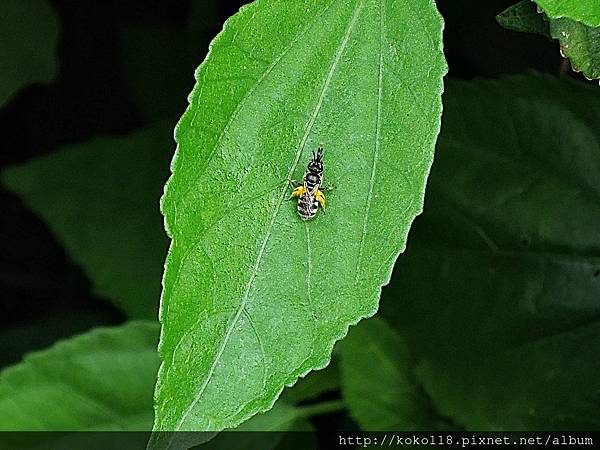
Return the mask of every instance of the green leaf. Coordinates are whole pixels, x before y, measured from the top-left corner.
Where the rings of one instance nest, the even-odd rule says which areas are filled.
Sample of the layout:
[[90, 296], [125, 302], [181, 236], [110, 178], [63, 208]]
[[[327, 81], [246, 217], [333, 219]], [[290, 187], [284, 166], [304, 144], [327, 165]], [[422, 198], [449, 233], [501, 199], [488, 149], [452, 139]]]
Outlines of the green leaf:
[[566, 18], [581, 22], [586, 25], [593, 27], [600, 27], [600, 3], [596, 0], [534, 0], [547, 15], [553, 19]]
[[550, 21], [550, 33], [553, 38], [559, 40], [562, 55], [570, 60], [572, 68], [577, 72], [581, 72], [589, 79], [600, 79], [600, 27], [592, 28], [575, 21], [568, 19], [557, 19]]
[[538, 12], [536, 5], [530, 0], [523, 0], [518, 3], [511, 6], [495, 17], [498, 23], [502, 26], [508, 29], [524, 32], [534, 33], [546, 36], [550, 36], [549, 25], [544, 14]]
[[600, 343], [600, 256], [600, 233], [600, 91], [595, 87], [547, 77], [528, 75], [493, 81], [448, 83], [445, 101], [444, 121], [424, 215], [416, 222], [409, 247], [382, 302], [386, 316], [400, 326], [418, 360], [418, 375], [439, 411], [471, 430], [538, 430], [599, 429], [600, 421], [597, 411], [600, 400], [600, 361], [597, 356]]
[[362, 323], [350, 331], [347, 337], [341, 344], [341, 359], [342, 393], [353, 417], [364, 431], [403, 430], [407, 431], [440, 429], [444, 427], [442, 422], [436, 415], [429, 400], [420, 387], [413, 373], [415, 362], [404, 339], [380, 318], [374, 318]]
[[47, 83], [53, 80], [57, 73], [58, 68], [56, 51], [59, 31], [58, 19], [50, 4], [45, 0], [1, 0], [0, 5], [0, 27], [2, 34], [0, 41], [0, 108], [4, 106], [18, 90], [32, 83]]
[[[269, 409], [284, 387], [295, 383], [298, 377], [327, 365], [334, 342], [344, 336], [349, 325], [376, 312], [381, 285], [388, 282], [393, 263], [403, 249], [412, 219], [421, 211], [426, 177], [433, 157], [441, 110], [440, 95], [446, 67], [441, 48], [442, 20], [431, 0], [404, 3], [370, 0], [256, 0], [230, 19], [212, 45], [209, 57], [196, 73], [198, 82], [190, 97], [190, 105], [176, 129], [178, 148], [163, 200], [163, 210], [172, 242], [166, 265], [161, 311], [162, 331], [159, 350], [163, 361], [156, 391], [156, 430], [217, 430], [233, 427], [257, 413]], [[328, 211], [303, 224], [293, 203], [284, 201], [290, 194], [289, 180], [302, 178], [309, 156], [322, 140], [325, 148], [325, 184], [337, 187], [329, 196]], [[158, 448], [170, 445], [159, 433], [151, 445]]]
[[172, 147], [172, 137], [168, 126], [162, 125], [122, 137], [103, 137], [70, 147], [7, 170], [3, 175], [3, 182], [8, 189], [22, 196], [27, 205], [47, 221], [55, 234], [63, 243], [74, 261], [81, 264], [92, 280], [95, 293], [109, 298], [133, 318], [156, 318], [162, 263], [167, 245], [158, 208], [161, 186], [167, 176], [167, 165]]
[[139, 430], [149, 430], [152, 425], [152, 391], [159, 362], [155, 349], [158, 332], [157, 324], [150, 322], [131, 322], [123, 326], [112, 328], [100, 328], [57, 344], [49, 349], [29, 354], [21, 363], [0, 372], [0, 431], [26, 431]]

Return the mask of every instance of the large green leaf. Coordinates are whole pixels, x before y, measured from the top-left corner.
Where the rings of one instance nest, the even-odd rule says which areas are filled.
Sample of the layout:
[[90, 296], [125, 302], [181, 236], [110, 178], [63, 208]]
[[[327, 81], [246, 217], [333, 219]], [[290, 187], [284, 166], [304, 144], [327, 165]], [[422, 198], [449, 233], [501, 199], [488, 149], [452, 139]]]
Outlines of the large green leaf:
[[441, 413], [472, 430], [596, 429], [600, 427], [600, 358], [600, 233], [600, 91], [595, 87], [540, 76], [528, 75], [493, 81], [448, 83], [444, 119], [424, 215], [416, 222], [413, 237], [382, 303], [389, 318], [400, 325], [418, 359], [418, 375]]
[[566, 18], [581, 22], [589, 26], [596, 27], [600, 26], [600, 2], [597, 0], [534, 0], [549, 17], [555, 19], [562, 18]]
[[0, 372], [0, 430], [20, 431], [141, 430], [150, 430], [152, 423], [152, 391], [159, 362], [155, 349], [159, 328], [154, 322], [132, 322], [120, 327], [97, 329], [69, 340], [60, 342], [50, 349], [30, 354], [20, 363]]
[[95, 292], [110, 299], [132, 317], [155, 318], [159, 299], [162, 264], [167, 245], [158, 208], [161, 186], [168, 174], [167, 164], [172, 148], [172, 134], [168, 126], [162, 125], [123, 137], [102, 137], [71, 147], [7, 170], [3, 175], [3, 181], [7, 188], [21, 195], [26, 203], [47, 221], [58, 238], [62, 241], [74, 260], [82, 265], [92, 280]]
[[[208, 60], [197, 70], [197, 85], [190, 97], [190, 105], [176, 129], [178, 148], [162, 205], [172, 242], [166, 265], [161, 311], [162, 329], [160, 351], [163, 360], [156, 393], [156, 430], [216, 430], [235, 426], [257, 412], [268, 410], [283, 388], [310, 370], [327, 365], [334, 342], [345, 335], [348, 325], [376, 312], [381, 285], [388, 282], [393, 263], [404, 246], [411, 221], [421, 211], [426, 176], [432, 161], [441, 108], [442, 75], [447, 71], [441, 48], [442, 21], [432, 1], [352, 0], [258, 0], [230, 19], [213, 44]], [[290, 192], [288, 180], [301, 178], [312, 150], [322, 141], [325, 147], [325, 183], [337, 186], [329, 196], [328, 212], [303, 224], [293, 203], [284, 201]], [[156, 447], [169, 445], [157, 434]]]
[[380, 318], [373, 318], [353, 328], [341, 346], [342, 393], [352, 415], [364, 431], [382, 431], [397, 430], [401, 431], [430, 430], [444, 428], [444, 424], [436, 414], [430, 402], [417, 381], [413, 372], [415, 362], [404, 339], [393, 329]]
[[57, 17], [51, 6], [47, 0], [1, 0], [0, 5], [0, 28], [1, 32], [0, 45], [0, 108], [20, 89], [31, 83], [48, 83], [55, 77], [58, 67], [56, 53], [59, 26]]

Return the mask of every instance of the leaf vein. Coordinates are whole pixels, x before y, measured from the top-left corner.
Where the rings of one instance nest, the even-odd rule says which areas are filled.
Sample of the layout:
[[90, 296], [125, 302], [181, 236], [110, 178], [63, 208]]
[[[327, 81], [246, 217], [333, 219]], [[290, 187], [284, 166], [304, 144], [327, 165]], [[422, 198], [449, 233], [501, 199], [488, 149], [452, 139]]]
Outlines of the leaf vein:
[[266, 363], [266, 355], [263, 343], [257, 330], [253, 320], [248, 310], [244, 306], [243, 311], [257, 340], [261, 353], [262, 366], [263, 370], [263, 381], [262, 379], [263, 391], [266, 384], [266, 375], [267, 377], [266, 370], [267, 372]]
[[366, 200], [365, 211], [357, 261], [354, 285], [357, 286], [363, 255], [368, 226], [368, 220], [372, 199], [373, 190], [380, 145], [381, 126], [382, 104], [383, 78], [384, 55], [383, 51], [384, 43], [385, 11], [384, 0], [380, 0], [380, 45], [378, 84], [376, 126], [375, 142], [369, 184], [369, 189]]
[[[272, 72], [294, 46], [307, 32], [314, 24], [336, 1], [332, 1], [321, 13], [316, 15], [293, 39], [287, 47], [279, 54], [251, 88], [246, 92], [239, 102], [227, 123], [220, 134], [218, 139], [214, 146], [211, 150], [206, 162], [204, 169], [207, 167], [214, 154], [221, 144], [223, 138], [227, 133], [232, 124], [247, 101], [263, 82]], [[183, 201], [191, 191], [205, 171], [201, 169], [195, 178], [194, 182], [190, 183], [186, 191], [180, 196], [179, 203]], [[192, 120], [191, 124], [193, 127], [196, 116]]]
[[[280, 195], [279, 200], [275, 207], [253, 269], [246, 287], [245, 292], [240, 305], [233, 319], [228, 326], [224, 337], [206, 377], [195, 397], [176, 424], [173, 430], [178, 431], [191, 411], [200, 400], [214, 373], [218, 362], [226, 347], [234, 328], [244, 310], [253, 284], [258, 272], [262, 259], [265, 250], [269, 240], [279, 211], [289, 185], [286, 184]], [[325, 96], [343, 53], [346, 47], [357, 20], [363, 4], [364, 0], [359, 0], [348, 25], [342, 41], [337, 51], [333, 62], [322, 86], [320, 94], [312, 115], [306, 126], [304, 135], [298, 147], [294, 161], [289, 171], [287, 179], [290, 180], [297, 166], [311, 131], [322, 106]]]

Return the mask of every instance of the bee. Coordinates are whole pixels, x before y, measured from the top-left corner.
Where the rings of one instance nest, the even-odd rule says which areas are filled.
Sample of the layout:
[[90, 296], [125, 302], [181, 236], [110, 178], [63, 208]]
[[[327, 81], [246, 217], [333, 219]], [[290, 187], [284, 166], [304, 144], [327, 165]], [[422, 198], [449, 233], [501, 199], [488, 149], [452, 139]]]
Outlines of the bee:
[[319, 206], [325, 208], [326, 199], [321, 189], [323, 178], [323, 147], [320, 145], [316, 152], [313, 150], [313, 157], [308, 163], [302, 184], [294, 189], [291, 195], [290, 200], [297, 196], [299, 198], [297, 207], [298, 213], [303, 220], [308, 220], [314, 218], [317, 213]]

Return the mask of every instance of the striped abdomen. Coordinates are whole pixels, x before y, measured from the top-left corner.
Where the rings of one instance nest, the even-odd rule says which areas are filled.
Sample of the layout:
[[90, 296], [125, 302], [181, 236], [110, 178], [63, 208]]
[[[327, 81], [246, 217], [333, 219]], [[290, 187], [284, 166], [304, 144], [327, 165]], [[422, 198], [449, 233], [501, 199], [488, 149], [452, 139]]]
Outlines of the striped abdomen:
[[298, 212], [302, 219], [306, 220], [315, 217], [318, 210], [319, 204], [316, 200], [315, 195], [313, 195], [308, 191], [301, 195], [299, 199], [297, 208]]
[[305, 192], [300, 197], [298, 203], [298, 212], [301, 217], [306, 220], [314, 217], [318, 211], [319, 205], [318, 201], [316, 199], [316, 195], [321, 183], [321, 175], [316, 173], [306, 172], [304, 179], [304, 184]]

